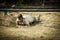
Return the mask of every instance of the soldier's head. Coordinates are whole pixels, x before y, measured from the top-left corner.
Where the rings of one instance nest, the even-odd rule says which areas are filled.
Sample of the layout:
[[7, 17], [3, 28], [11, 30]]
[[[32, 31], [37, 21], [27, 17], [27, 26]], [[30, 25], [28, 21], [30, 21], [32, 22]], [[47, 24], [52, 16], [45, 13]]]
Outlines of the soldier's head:
[[23, 18], [22, 14], [19, 14], [18, 19]]

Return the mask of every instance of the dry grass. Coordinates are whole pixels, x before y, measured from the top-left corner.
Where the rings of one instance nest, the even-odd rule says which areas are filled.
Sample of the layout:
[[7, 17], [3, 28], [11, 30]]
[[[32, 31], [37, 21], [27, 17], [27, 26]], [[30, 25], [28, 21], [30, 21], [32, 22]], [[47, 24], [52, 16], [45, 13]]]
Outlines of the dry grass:
[[[7, 27], [1, 26], [0, 29], [0, 37], [2, 38], [6, 37], [4, 38], [8, 37], [7, 40], [10, 39], [11, 40], [11, 38], [14, 40], [60, 40], [60, 30], [59, 32], [60, 28], [60, 18], [59, 20], [60, 14], [59, 15], [60, 12], [18, 12], [21, 13], [24, 15], [28, 13], [33, 15], [36, 16], [34, 15], [39, 15], [40, 14], [41, 15], [40, 20], [41, 18], [41, 23], [37, 24], [33, 26], [30, 26], [26, 28], [25, 26], [20, 26], [20, 28], [16, 28], [15, 26], [12, 27], [8, 26], [10, 27], [5, 26]], [[17, 14], [16, 12], [14, 16]], [[14, 12], [13, 11], [13, 13], [14, 13]], [[14, 38], [13, 39], [13, 37], [14, 37]]]

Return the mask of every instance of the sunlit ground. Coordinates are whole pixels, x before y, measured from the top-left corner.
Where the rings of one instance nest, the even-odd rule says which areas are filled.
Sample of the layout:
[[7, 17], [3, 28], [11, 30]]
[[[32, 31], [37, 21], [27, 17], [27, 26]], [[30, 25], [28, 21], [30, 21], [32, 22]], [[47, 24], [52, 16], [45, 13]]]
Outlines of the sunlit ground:
[[[23, 26], [19, 26], [18, 28], [14, 26], [11, 27], [11, 25], [7, 27], [8, 26], [0, 26], [0, 39], [3, 40], [60, 40], [60, 18], [59, 20], [60, 16], [60, 13], [59, 15], [60, 12], [19, 12], [19, 13], [23, 13], [23, 15], [27, 14], [27, 13], [31, 14], [35, 16], [35, 15], [39, 15], [40, 14], [41, 15], [40, 20], [41, 18], [41, 22], [33, 26], [27, 26], [29, 27]], [[15, 13], [14, 15], [16, 15]], [[13, 11], [13, 13], [14, 13], [14, 12]]]

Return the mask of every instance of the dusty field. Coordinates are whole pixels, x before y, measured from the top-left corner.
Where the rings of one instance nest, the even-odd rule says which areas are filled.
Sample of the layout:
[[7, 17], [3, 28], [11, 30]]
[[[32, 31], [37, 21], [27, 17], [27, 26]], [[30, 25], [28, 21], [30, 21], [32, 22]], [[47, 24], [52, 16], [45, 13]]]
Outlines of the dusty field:
[[[15, 27], [15, 24], [12, 23], [8, 25], [10, 26], [5, 26], [7, 25], [3, 26], [0, 26], [0, 39], [3, 40], [60, 40], [60, 12], [18, 12], [18, 14], [15, 12], [11, 12], [14, 13], [12, 17], [8, 16], [10, 17], [5, 16], [7, 17], [3, 17], [7, 19], [12, 18], [10, 19], [15, 23], [14, 20], [12, 20], [14, 15], [14, 17], [17, 17], [15, 16], [21, 13], [24, 15], [26, 14], [30, 14], [34, 16], [39, 15], [40, 15], [40, 20], [41, 22], [35, 25], [27, 27], [27, 29], [25, 26], [21, 26], [18, 28]], [[5, 21], [8, 22], [8, 21], [9, 20]], [[14, 19], [15, 19], [16, 18], [14, 18]], [[10, 20], [9, 21], [10, 23]], [[6, 22], [6, 24], [7, 24], [7, 23]], [[14, 26], [11, 26], [12, 25]]]

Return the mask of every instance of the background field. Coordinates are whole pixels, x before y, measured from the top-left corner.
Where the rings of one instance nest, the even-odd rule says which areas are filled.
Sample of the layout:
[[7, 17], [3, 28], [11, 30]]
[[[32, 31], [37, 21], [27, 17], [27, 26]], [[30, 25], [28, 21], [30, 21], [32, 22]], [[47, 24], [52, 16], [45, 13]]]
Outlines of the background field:
[[[0, 40], [60, 40], [60, 12], [8, 12], [8, 14], [4, 14], [4, 12], [0, 12]], [[23, 14], [24, 15], [28, 14], [34, 16], [40, 15], [40, 22], [37, 24], [32, 26], [28, 26], [26, 29], [26, 26], [18, 26], [18, 27], [17, 29], [16, 22], [17, 15], [20, 15], [18, 14]]]

